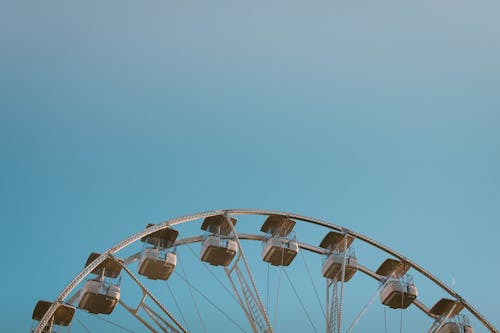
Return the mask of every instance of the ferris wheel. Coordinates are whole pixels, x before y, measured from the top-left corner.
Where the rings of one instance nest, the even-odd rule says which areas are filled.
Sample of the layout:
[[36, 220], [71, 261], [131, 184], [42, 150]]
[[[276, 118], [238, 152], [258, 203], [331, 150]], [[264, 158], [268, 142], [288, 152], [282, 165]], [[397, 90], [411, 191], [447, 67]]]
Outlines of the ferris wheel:
[[[474, 307], [457, 293], [414, 261], [363, 234], [322, 220], [285, 212], [249, 209], [230, 209], [204, 212], [172, 219], [158, 224], [152, 224], [101, 253], [92, 252], [83, 264], [83, 270], [71, 280], [53, 301], [38, 301], [33, 312], [31, 333], [103, 331], [102, 325], [108, 325], [105, 331], [150, 332], [278, 332], [282, 331], [339, 333], [344, 332], [410, 332], [451, 333], [498, 332], [496, 328]], [[100, 322], [101, 329], [95, 329], [95, 322]]]

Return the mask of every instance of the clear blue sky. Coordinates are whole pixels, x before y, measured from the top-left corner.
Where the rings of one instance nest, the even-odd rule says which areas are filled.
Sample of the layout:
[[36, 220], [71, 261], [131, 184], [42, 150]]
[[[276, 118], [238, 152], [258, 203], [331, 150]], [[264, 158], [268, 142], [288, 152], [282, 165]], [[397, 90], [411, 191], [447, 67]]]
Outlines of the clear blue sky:
[[33, 307], [38, 298], [53, 298], [79, 270], [91, 250], [103, 250], [149, 223], [210, 208], [251, 207], [285, 210], [327, 219], [368, 235], [404, 253], [448, 283], [455, 277], [455, 289], [499, 326], [500, 224], [500, 2], [491, 0], [457, 1], [90, 1], [4, 1], [0, 2], [0, 215], [2, 222], [3, 281], [2, 328], [10, 332], [27, 332]]

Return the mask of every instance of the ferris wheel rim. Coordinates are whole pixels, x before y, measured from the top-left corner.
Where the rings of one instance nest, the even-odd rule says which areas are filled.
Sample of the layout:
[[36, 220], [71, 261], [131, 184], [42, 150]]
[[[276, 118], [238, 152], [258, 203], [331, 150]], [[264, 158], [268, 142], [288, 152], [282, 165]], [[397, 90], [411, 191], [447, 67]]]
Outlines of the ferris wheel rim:
[[[415, 262], [405, 256], [385, 245], [363, 234], [339, 225], [333, 224], [325, 220], [310, 217], [294, 213], [273, 210], [255, 209], [238, 208], [234, 209], [224, 209], [205, 211], [193, 214], [178, 217], [166, 220], [135, 233], [131, 235], [102, 253], [93, 261], [79, 272], [66, 286], [57, 296], [36, 327], [33, 333], [42, 333], [42, 329], [46, 326], [55, 312], [58, 305], [64, 303], [64, 301], [75, 288], [98, 266], [105, 260], [119, 251], [146, 236], [166, 228], [185, 223], [209, 217], [220, 215], [257, 215], [268, 216], [275, 215], [284, 216], [288, 218], [316, 225], [347, 234], [387, 253], [409, 265], [462, 304], [468, 311], [488, 329], [494, 333], [498, 333], [497, 329], [474, 307], [455, 291], [427, 270]], [[425, 313], [423, 309], [417, 306]]]

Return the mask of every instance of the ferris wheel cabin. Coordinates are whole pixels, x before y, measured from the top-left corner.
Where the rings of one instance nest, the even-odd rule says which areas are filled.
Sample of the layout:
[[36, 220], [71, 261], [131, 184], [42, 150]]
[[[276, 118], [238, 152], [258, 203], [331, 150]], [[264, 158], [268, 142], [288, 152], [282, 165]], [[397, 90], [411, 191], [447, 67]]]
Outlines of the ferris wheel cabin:
[[299, 247], [297, 242], [289, 237], [295, 225], [296, 222], [284, 216], [272, 215], [266, 219], [260, 230], [270, 235], [270, 237], [266, 242], [262, 251], [262, 257], [264, 261], [276, 266], [289, 266], [299, 251]]
[[[138, 265], [138, 274], [145, 276], [150, 279], [155, 280], [167, 280], [171, 275], [176, 267], [177, 257], [175, 253], [167, 250], [172, 247], [173, 247], [178, 235], [178, 231], [170, 228], [165, 228], [142, 238], [141, 241], [150, 246], [142, 251]], [[147, 228], [153, 226], [153, 224], [148, 224]]]
[[[226, 218], [224, 214], [205, 218], [200, 229], [207, 231], [209, 234], [203, 242], [200, 256], [201, 260], [215, 266], [228, 266], [238, 251], [238, 245], [237, 241], [233, 239], [233, 226], [237, 223], [237, 219], [233, 218]], [[230, 220], [232, 226], [228, 224]]]
[[379, 275], [385, 276], [384, 282], [384, 286], [380, 293], [380, 297], [382, 304], [395, 309], [405, 309], [410, 305], [411, 305], [418, 295], [418, 291], [411, 277], [406, 274], [410, 268], [410, 266], [403, 262], [393, 259], [388, 259], [383, 262], [376, 272]]
[[437, 318], [435, 325], [440, 325], [436, 332], [437, 333], [474, 333], [474, 330], [470, 324], [469, 320], [466, 315], [461, 315], [460, 313], [464, 307], [462, 303], [451, 299], [443, 298], [436, 303], [430, 310], [429, 312]]
[[88, 280], [85, 284], [81, 291], [81, 296], [79, 300], [79, 308], [84, 309], [91, 313], [96, 314], [102, 313], [103, 314], [110, 314], [116, 305], [120, 297], [120, 286], [115, 285], [98, 280]]
[[355, 239], [351, 236], [331, 231], [324, 238], [320, 244], [321, 247], [331, 251], [330, 255], [327, 258], [322, 265], [322, 273], [325, 278], [342, 281], [342, 271], [345, 263], [344, 277], [343, 282], [349, 281], [357, 271], [358, 265], [357, 259], [354, 252], [350, 246]]
[[[68, 326], [71, 322], [75, 312], [75, 307], [67, 304], [59, 304], [56, 309], [49, 323], [52, 323], [46, 327], [46, 333], [51, 331], [50, 326]], [[52, 303], [53, 302], [43, 301], [41, 300], [37, 302], [32, 315], [32, 319], [36, 321], [40, 321], [48, 310]]]
[[[118, 283], [113, 283], [110, 279], [116, 279], [121, 271], [121, 266], [118, 262], [111, 258], [107, 258], [96, 268], [91, 273], [98, 276], [87, 281], [86, 281], [80, 292], [78, 303], [78, 307], [94, 314], [102, 313], [103, 314], [110, 314], [120, 299], [120, 287]], [[93, 262], [100, 255], [97, 253], [91, 253], [87, 261], [86, 266]]]

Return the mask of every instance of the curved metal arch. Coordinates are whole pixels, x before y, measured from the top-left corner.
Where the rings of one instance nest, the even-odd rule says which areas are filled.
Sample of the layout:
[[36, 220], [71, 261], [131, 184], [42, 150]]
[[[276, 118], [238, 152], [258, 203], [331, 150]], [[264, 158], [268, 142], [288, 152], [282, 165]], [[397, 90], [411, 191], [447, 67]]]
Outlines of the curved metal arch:
[[330, 229], [346, 233], [391, 255], [408, 264], [423, 275], [429, 279], [463, 304], [465, 308], [471, 312], [484, 326], [494, 333], [499, 333], [496, 329], [484, 316], [462, 297], [456, 292], [421, 266], [399, 253], [367, 236], [344, 227], [330, 223], [326, 221], [293, 213], [270, 210], [252, 209], [225, 209], [219, 210], [207, 211], [190, 215], [183, 216], [167, 220], [159, 224], [150, 227], [134, 234], [107, 250], [86, 267], [60, 292], [39, 323], [34, 332], [35, 333], [42, 333], [42, 329], [46, 326], [53, 315], [58, 305], [62, 303], [76, 286], [83, 281], [83, 279], [107, 258], [117, 252], [145, 236], [168, 227], [212, 216], [225, 214], [232, 215], [279, 215], [324, 227]]

